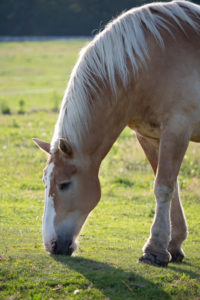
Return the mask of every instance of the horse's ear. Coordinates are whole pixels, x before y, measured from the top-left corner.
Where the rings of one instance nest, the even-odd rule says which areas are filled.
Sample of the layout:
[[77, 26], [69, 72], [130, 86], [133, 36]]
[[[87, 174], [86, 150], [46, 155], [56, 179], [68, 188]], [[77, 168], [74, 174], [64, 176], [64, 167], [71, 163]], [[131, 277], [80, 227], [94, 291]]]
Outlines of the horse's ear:
[[50, 143], [42, 141], [36, 138], [33, 138], [34, 143], [43, 151], [49, 154], [50, 154]]
[[59, 149], [65, 154], [70, 157], [71, 157], [73, 153], [71, 145], [70, 145], [66, 139], [62, 138], [60, 138], [59, 141]]

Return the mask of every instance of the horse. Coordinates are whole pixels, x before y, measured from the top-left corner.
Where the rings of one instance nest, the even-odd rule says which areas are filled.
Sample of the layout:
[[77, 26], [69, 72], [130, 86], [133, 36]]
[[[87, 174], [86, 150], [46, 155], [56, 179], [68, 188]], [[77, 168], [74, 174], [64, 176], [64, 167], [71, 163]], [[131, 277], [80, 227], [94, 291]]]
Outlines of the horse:
[[200, 6], [184, 1], [174, 1], [162, 3], [153, 3], [128, 10], [113, 20], [83, 48], [72, 72], [64, 95], [51, 143], [34, 138], [34, 142], [48, 155], [48, 161], [44, 173], [43, 179], [45, 187], [45, 205], [43, 219], [43, 239], [46, 250], [52, 254], [60, 254], [71, 255], [77, 247], [77, 240], [82, 227], [90, 213], [100, 200], [101, 192], [98, 174], [101, 163], [124, 128], [128, 126], [133, 130], [155, 174], [154, 191], [156, 202], [156, 210], [154, 220], [150, 230], [150, 236], [144, 246], [139, 262], [145, 263], [157, 266], [167, 266], [170, 261], [181, 262], [185, 256], [181, 246], [188, 233], [186, 220], [179, 195], [178, 174], [184, 156], [190, 141], [200, 142]]

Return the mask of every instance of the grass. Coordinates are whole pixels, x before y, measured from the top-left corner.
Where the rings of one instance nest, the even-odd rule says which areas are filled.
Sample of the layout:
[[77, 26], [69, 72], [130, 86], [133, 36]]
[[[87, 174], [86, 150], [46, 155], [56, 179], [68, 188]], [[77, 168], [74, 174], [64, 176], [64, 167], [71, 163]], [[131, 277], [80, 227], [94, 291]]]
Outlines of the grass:
[[[200, 218], [199, 174], [200, 162], [200, 144], [191, 144], [183, 163], [179, 177], [182, 191], [182, 199], [189, 226], [189, 236], [183, 247], [187, 256], [182, 264], [170, 263], [168, 268], [158, 268], [137, 263], [143, 245], [148, 236], [154, 213], [155, 202], [152, 190], [153, 184], [153, 174], [134, 135], [129, 129], [125, 129], [102, 164], [100, 175], [102, 187], [102, 199], [91, 215], [81, 234], [78, 249], [73, 257], [55, 256], [48, 255], [43, 248], [41, 226], [44, 202], [44, 191], [41, 179], [46, 160], [46, 156], [33, 145], [32, 136], [50, 141], [57, 116], [53, 110], [61, 100], [72, 67], [77, 57], [78, 50], [86, 43], [82, 41], [58, 42], [0, 43], [0, 60], [1, 64], [0, 77], [0, 103], [5, 103], [12, 110], [10, 115], [0, 114], [0, 162], [1, 170], [0, 193], [0, 299], [142, 299], [200, 299]], [[25, 114], [18, 114], [20, 100], [24, 100]]]

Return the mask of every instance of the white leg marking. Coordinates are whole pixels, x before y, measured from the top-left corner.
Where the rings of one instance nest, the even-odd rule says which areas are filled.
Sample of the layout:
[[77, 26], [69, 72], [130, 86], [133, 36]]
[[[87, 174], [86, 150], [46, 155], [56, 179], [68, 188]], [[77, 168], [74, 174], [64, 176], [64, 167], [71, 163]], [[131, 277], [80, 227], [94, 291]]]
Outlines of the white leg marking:
[[172, 196], [172, 191], [167, 187], [163, 185], [157, 185], [155, 188], [155, 192], [157, 203], [156, 208], [156, 212], [153, 224], [151, 228], [151, 234], [149, 239], [145, 245], [143, 249], [144, 252], [149, 248], [160, 251], [166, 251], [170, 237], [170, 200]]
[[54, 206], [53, 196], [51, 195], [52, 196], [49, 195], [50, 189], [51, 178], [54, 167], [54, 163], [52, 161], [47, 168], [46, 175], [44, 176], [45, 188], [45, 205], [43, 217], [43, 227], [42, 225], [43, 238], [44, 244], [47, 251], [51, 251], [51, 242], [56, 240], [56, 234], [54, 226], [54, 219], [56, 214]]

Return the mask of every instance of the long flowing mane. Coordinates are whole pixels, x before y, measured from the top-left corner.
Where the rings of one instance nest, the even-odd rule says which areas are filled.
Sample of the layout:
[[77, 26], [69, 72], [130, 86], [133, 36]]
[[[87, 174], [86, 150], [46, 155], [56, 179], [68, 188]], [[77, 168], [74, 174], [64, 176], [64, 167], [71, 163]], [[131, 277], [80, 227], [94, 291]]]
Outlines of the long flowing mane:
[[164, 41], [161, 32], [164, 30], [175, 37], [170, 24], [175, 24], [174, 33], [178, 28], [184, 32], [184, 23], [191, 27], [195, 32], [199, 30], [200, 10], [199, 6], [186, 1], [173, 1], [168, 3], [154, 3], [137, 8], [132, 9], [123, 14], [107, 25], [105, 29], [101, 32], [81, 51], [80, 56], [72, 72], [63, 100], [51, 145], [51, 152], [57, 151], [58, 143], [58, 138], [62, 137], [67, 138], [74, 147], [78, 147], [81, 142], [82, 133], [87, 131], [91, 113], [91, 105], [89, 105], [90, 93], [95, 91], [98, 99], [98, 82], [105, 82], [109, 84], [113, 93], [117, 93], [116, 74], [120, 79], [125, 87], [129, 80], [129, 70], [127, 64], [128, 60], [131, 64], [132, 71], [136, 74], [140, 67], [146, 65], [150, 59], [146, 34], [148, 32], [152, 35], [157, 43], [164, 49]]

